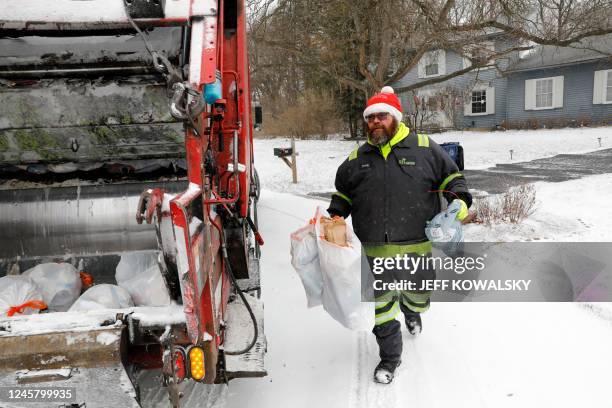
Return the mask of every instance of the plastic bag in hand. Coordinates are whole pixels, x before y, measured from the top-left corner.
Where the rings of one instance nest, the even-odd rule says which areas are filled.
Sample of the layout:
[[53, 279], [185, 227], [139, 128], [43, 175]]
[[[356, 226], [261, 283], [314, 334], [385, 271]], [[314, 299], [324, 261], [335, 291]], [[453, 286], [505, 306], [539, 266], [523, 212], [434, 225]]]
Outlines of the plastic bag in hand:
[[291, 245], [291, 263], [301, 279], [306, 294], [308, 307], [314, 307], [322, 304], [323, 279], [321, 273], [319, 262], [317, 242], [314, 223], [310, 223], [292, 233], [290, 237]]
[[60, 312], [67, 311], [80, 295], [82, 284], [79, 273], [75, 267], [68, 263], [42, 263], [24, 272], [23, 275], [32, 279], [42, 291], [43, 299], [48, 307], [49, 311]]
[[457, 200], [453, 200], [447, 209], [439, 213], [430, 221], [426, 223], [425, 233], [428, 239], [432, 242], [433, 246], [443, 251], [448, 254], [456, 252], [459, 243], [463, 242], [463, 230], [461, 222], [457, 218], [457, 214], [461, 208], [461, 203]]
[[345, 327], [351, 330], [371, 330], [374, 325], [374, 312], [372, 304], [361, 300], [361, 270], [362, 258], [361, 243], [354, 233], [350, 224], [346, 224], [346, 236], [348, 246], [337, 245], [324, 239], [324, 235], [321, 229], [320, 218], [323, 212], [318, 209], [315, 227], [323, 285], [322, 303], [326, 312]]

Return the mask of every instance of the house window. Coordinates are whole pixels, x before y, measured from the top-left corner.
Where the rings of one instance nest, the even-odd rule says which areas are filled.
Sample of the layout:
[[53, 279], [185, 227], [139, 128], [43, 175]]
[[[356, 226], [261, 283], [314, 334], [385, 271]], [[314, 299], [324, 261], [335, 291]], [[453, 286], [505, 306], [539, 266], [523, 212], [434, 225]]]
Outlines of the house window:
[[464, 116], [482, 116], [495, 114], [495, 88], [490, 86], [479, 86], [465, 95], [464, 112]]
[[425, 66], [425, 75], [428, 76], [438, 75], [438, 63], [437, 58], [433, 57], [428, 62]]
[[439, 76], [445, 74], [445, 67], [446, 55], [444, 50], [437, 50], [433, 51], [426, 52], [420, 60], [418, 66], [418, 78], [425, 78]]
[[[536, 110], [562, 108], [563, 106], [564, 88], [564, 76], [557, 76], [555, 77], [551, 77], [525, 80], [525, 110]], [[603, 87], [600, 90], [600, 94], [602, 101], [604, 96], [602, 93]], [[605, 79], [605, 75], [601, 80]]]
[[472, 91], [472, 98], [471, 105], [472, 113], [486, 113], [486, 90], [481, 90], [477, 91]]
[[612, 104], [612, 70], [607, 72], [606, 94], [606, 102], [611, 102]]
[[551, 78], [549, 79], [542, 79], [536, 81], [536, 108], [545, 108], [553, 106], [553, 79]]

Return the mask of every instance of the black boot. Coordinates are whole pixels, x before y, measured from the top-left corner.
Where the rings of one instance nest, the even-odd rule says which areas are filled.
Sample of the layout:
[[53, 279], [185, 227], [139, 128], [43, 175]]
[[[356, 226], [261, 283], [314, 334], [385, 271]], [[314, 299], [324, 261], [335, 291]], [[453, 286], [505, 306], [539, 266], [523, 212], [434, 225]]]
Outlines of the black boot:
[[379, 354], [381, 361], [376, 368], [374, 372], [374, 381], [377, 382], [387, 384], [393, 380], [395, 370], [400, 362], [402, 351], [402, 345], [401, 324], [396, 320], [392, 320], [374, 327], [373, 332], [375, 334], [379, 348]]
[[422, 329], [422, 322], [421, 318], [420, 313], [412, 311], [402, 304], [401, 303], [400, 308], [404, 315], [405, 319], [405, 323], [408, 330], [411, 335], [417, 335], [421, 333]]
[[402, 353], [403, 343], [402, 345], [401, 324], [395, 319], [374, 327], [372, 331], [376, 338], [379, 348], [379, 356], [382, 361], [389, 361], [396, 362], [400, 360]]
[[375, 369], [374, 374], [374, 381], [378, 383], [385, 384], [390, 384], [393, 380], [395, 371], [400, 364], [401, 364], [401, 360], [396, 362], [383, 360], [379, 363]]

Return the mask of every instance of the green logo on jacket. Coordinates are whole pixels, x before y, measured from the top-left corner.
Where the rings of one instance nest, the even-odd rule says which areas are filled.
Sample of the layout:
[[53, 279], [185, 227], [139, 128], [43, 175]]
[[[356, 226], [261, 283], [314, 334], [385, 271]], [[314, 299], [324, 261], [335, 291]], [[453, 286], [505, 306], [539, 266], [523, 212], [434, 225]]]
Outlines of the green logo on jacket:
[[416, 164], [415, 161], [411, 161], [406, 159], [407, 158], [402, 158], [397, 162], [402, 166], [413, 166]]

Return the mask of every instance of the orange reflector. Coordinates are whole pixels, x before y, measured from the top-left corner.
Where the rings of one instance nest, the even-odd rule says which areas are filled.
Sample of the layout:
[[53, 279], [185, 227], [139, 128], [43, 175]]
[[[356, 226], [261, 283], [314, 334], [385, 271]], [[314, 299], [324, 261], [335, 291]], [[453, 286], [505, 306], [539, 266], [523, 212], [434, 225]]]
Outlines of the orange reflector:
[[190, 368], [191, 376], [194, 380], [199, 381], [203, 379], [205, 374], [204, 361], [204, 355], [203, 350], [199, 347], [194, 346], [188, 351], [189, 357], [189, 364]]

